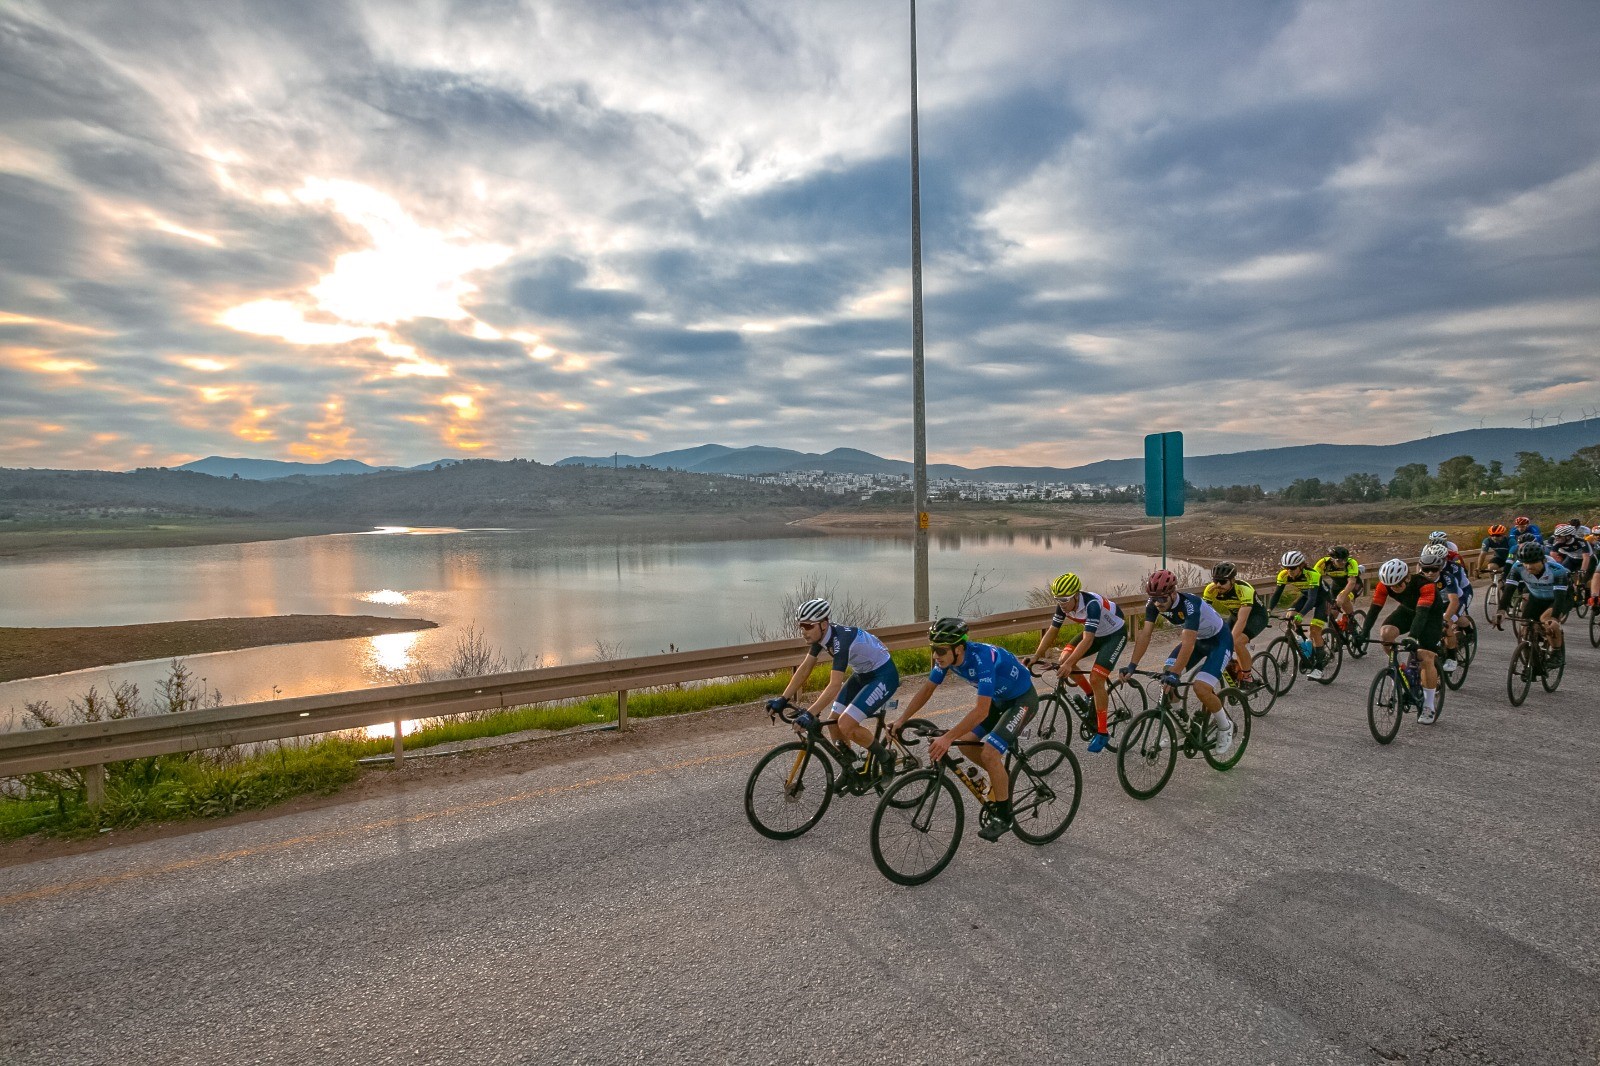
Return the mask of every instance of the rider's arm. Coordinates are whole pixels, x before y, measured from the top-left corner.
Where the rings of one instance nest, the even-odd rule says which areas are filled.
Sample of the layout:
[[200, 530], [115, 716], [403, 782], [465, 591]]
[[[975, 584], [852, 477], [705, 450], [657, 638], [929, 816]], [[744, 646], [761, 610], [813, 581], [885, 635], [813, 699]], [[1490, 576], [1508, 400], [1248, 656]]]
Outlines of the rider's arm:
[[1042, 634], [1038, 647], [1026, 660], [1029, 665], [1035, 660], [1042, 656], [1047, 649], [1051, 647], [1060, 630], [1060, 625], [1052, 621]]
[[1128, 662], [1123, 669], [1130, 672], [1136, 668], [1142, 656], [1148, 648], [1154, 628], [1154, 622], [1146, 621], [1145, 625], [1141, 626]]
[[963, 738], [986, 718], [991, 708], [992, 698], [986, 695], [979, 695], [972, 710], [967, 713], [958, 723], [946, 732], [944, 736], [954, 740]]
[[802, 660], [782, 694], [781, 698], [792, 701], [803, 689], [806, 682], [817, 661], [817, 654], [814, 650], [809, 652]]
[[1408, 635], [1419, 642], [1427, 624], [1428, 608], [1432, 608], [1437, 601], [1439, 590], [1437, 583], [1429, 582], [1419, 593]]
[[831, 708], [833, 702], [845, 683], [846, 675], [843, 671], [835, 669], [830, 672], [829, 679], [825, 687], [809, 709], [813, 715], [819, 715]]
[[1367, 612], [1361, 635], [1361, 639], [1364, 643], [1370, 638], [1370, 634], [1379, 615], [1379, 610], [1386, 602], [1388, 594], [1388, 587], [1381, 582], [1378, 582], [1373, 595], [1371, 609]]
[[893, 724], [892, 729], [897, 731], [925, 705], [932, 696], [937, 687], [937, 683], [926, 680], [911, 698], [906, 708]]

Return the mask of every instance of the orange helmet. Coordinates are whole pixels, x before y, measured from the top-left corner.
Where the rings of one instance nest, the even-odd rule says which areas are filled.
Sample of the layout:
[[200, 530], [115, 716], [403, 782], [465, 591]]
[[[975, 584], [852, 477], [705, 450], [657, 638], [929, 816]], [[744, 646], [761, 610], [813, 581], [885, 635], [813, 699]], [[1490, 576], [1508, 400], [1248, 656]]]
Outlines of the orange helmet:
[[1499, 536], [1506, 535], [1508, 531], [1507, 527], [1502, 524], [1493, 524], [1488, 529], [1488, 536]]

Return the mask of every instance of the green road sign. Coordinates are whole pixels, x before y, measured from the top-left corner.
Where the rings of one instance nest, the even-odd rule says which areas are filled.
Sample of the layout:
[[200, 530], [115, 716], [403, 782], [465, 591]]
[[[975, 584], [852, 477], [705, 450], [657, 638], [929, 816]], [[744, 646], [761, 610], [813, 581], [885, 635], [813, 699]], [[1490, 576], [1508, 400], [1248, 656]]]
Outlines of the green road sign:
[[1152, 517], [1178, 516], [1184, 514], [1184, 482], [1182, 432], [1175, 431], [1146, 435], [1145, 442], [1146, 514]]

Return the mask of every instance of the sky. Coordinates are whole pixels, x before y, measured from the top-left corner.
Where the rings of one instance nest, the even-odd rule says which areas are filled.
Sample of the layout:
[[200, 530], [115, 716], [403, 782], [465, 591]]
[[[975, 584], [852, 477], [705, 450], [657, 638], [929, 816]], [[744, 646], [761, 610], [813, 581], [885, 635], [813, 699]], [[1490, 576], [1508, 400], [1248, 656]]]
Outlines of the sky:
[[[414, 465], [444, 457], [531, 458], [654, 452], [709, 443], [912, 454], [908, 17], [904, 0], [461, 0], [457, 2], [10, 0], [0, 8], [0, 466], [123, 469], [222, 455]], [[1190, 454], [1319, 442], [1384, 443], [1461, 429], [1578, 417], [1600, 406], [1600, 10], [1594, 0], [1256, 2], [1252, 0], [926, 0], [917, 8], [929, 458], [939, 462], [1067, 465], [1139, 454], [1143, 433], [1182, 429]]]

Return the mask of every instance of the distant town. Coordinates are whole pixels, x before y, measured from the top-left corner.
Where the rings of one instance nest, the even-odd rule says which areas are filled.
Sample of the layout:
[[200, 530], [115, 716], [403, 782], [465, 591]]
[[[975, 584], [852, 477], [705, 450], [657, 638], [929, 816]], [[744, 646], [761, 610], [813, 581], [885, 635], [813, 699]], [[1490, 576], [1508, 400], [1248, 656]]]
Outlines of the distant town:
[[[1142, 495], [1143, 485], [1108, 486], [1085, 483], [1069, 484], [1054, 482], [995, 482], [960, 479], [929, 479], [929, 494], [932, 499], [1004, 502], [1094, 500], [1122, 500]], [[884, 502], [893, 502], [909, 496], [914, 489], [910, 476], [894, 474], [865, 474], [807, 470], [791, 470], [753, 475], [733, 474], [722, 475], [761, 484], [797, 487], [844, 496], [855, 496], [865, 503], [879, 498]]]

